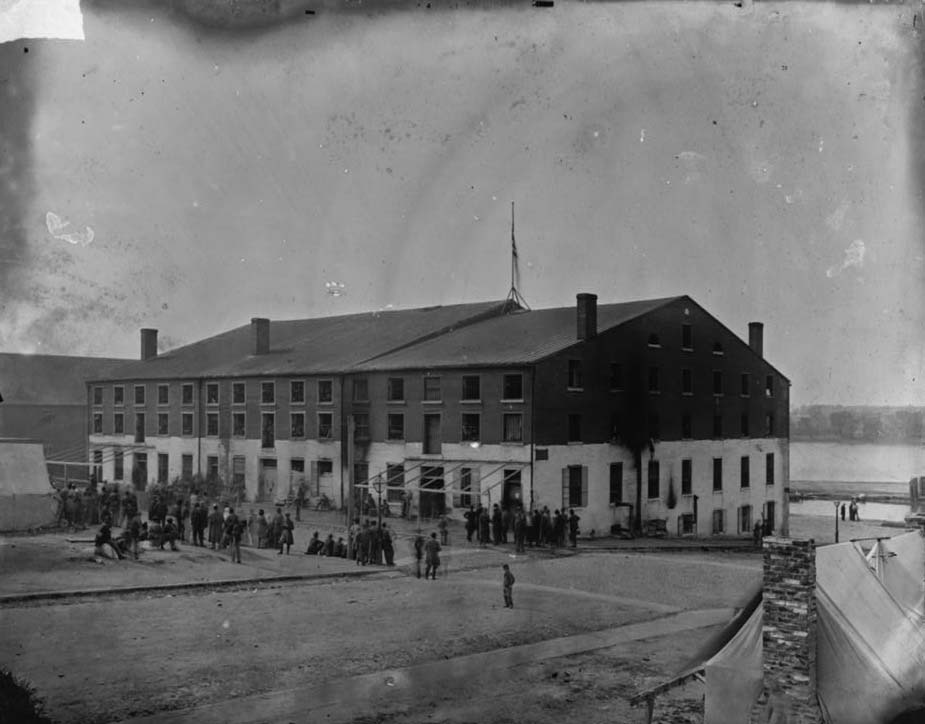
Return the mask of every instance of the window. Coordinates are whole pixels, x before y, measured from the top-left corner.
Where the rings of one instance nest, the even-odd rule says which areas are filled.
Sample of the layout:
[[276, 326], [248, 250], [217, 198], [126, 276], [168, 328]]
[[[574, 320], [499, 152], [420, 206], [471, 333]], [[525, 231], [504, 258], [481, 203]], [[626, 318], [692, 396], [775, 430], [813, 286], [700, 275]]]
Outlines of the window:
[[355, 431], [354, 435], [355, 439], [366, 440], [370, 438], [370, 426], [369, 415], [365, 413], [354, 414]]
[[623, 462], [611, 463], [609, 467], [609, 504], [618, 504], [623, 502]]
[[115, 450], [113, 454], [114, 468], [114, 479], [120, 481], [124, 479], [124, 453], [120, 450]]
[[692, 373], [691, 369], [682, 369], [682, 394], [687, 395], [693, 394], [692, 385]]
[[752, 531], [752, 505], [742, 505], [739, 510], [739, 533], [747, 533]]
[[404, 382], [403, 378], [389, 378], [387, 385], [387, 401], [396, 402], [404, 401]]
[[135, 442], [145, 442], [145, 413], [136, 413], [135, 418]]
[[622, 390], [624, 386], [623, 364], [619, 363], [613, 362], [610, 365], [610, 380], [609, 385], [611, 390]]
[[766, 486], [774, 486], [774, 453], [766, 453]]
[[93, 405], [99, 406], [103, 404], [103, 388], [100, 386], [94, 386], [93, 389]]
[[717, 341], [718, 342], [714, 342], [712, 353], [715, 355], [723, 355], [724, 351], [723, 352], [723, 347], [721, 343]]
[[124, 413], [115, 413], [113, 417], [113, 430], [114, 434], [124, 434]]
[[403, 489], [405, 485], [404, 468], [403, 464], [387, 464], [386, 469], [386, 480], [388, 488], [386, 498], [388, 502], [402, 503], [404, 493]]
[[521, 413], [505, 413], [503, 416], [503, 442], [523, 442], [523, 422]]
[[774, 379], [773, 375], [767, 375], [765, 385], [765, 393], [766, 397], [772, 397], [774, 390]]
[[261, 444], [262, 448], [273, 448], [275, 445], [275, 413], [262, 413], [261, 438]]
[[183, 405], [193, 405], [193, 384], [189, 383], [183, 383], [181, 390], [181, 400]]
[[659, 335], [655, 333], [649, 334], [648, 343], [648, 347], [660, 347]]
[[206, 401], [207, 405], [215, 405], [219, 404], [219, 383], [207, 383], [206, 388]]
[[681, 435], [682, 439], [690, 439], [693, 437], [692, 432], [692, 416], [688, 413], [683, 413], [681, 423]]
[[721, 492], [723, 488], [723, 471], [722, 458], [713, 458], [713, 492]]
[[648, 476], [648, 485], [647, 498], [654, 499], [660, 498], [660, 465], [658, 460], [650, 459], [648, 463], [647, 478]]
[[134, 401], [136, 405], [145, 405], [145, 385], [136, 385], [134, 388]]
[[245, 404], [246, 398], [246, 382], [232, 382], [232, 404]]
[[102, 413], [93, 413], [93, 432], [96, 434], [102, 434], [103, 430], [103, 417]]
[[571, 465], [566, 470], [566, 478], [563, 493], [563, 509], [578, 507], [584, 507], [587, 503], [587, 468], [579, 465]]
[[164, 436], [168, 435], [168, 431], [169, 415], [166, 413], [158, 413], [157, 419], [158, 421], [158, 429], [157, 434], [160, 436]]
[[502, 399], [507, 400], [523, 400], [523, 380], [521, 374], [505, 374], [503, 377], [503, 392]]
[[325, 475], [329, 475], [333, 474], [333, 462], [329, 459], [318, 459], [317, 464], [318, 472], [319, 476]]
[[114, 406], [124, 406], [124, 386], [118, 385], [113, 387], [113, 402]]
[[261, 404], [271, 404], [275, 403], [275, 382], [261, 382]]
[[332, 380], [319, 380], [317, 384], [318, 404], [331, 404], [333, 401], [333, 384]]
[[648, 370], [648, 391], [651, 393], [655, 393], [659, 392], [659, 367], [651, 366]]
[[244, 490], [246, 485], [246, 458], [243, 456], [235, 456], [232, 460], [232, 483], [235, 489]]
[[749, 373], [741, 373], [741, 389], [740, 394], [744, 397], [750, 397], [750, 377]]
[[369, 402], [368, 381], [366, 378], [354, 378], [352, 381], [352, 389], [353, 393], [352, 400], [355, 402]]
[[723, 435], [722, 415], [713, 415], [713, 438], [721, 438]]
[[290, 381], [290, 404], [305, 404], [305, 385], [304, 381], [299, 380], [297, 381]]
[[423, 414], [423, 427], [422, 454], [440, 454], [442, 447], [442, 420], [440, 414]]
[[750, 464], [748, 456], [742, 456], [740, 462], [740, 488], [750, 488], [750, 472], [749, 468]]
[[190, 454], [183, 454], [181, 458], [181, 477], [185, 479], [191, 478], [193, 474], [193, 456]]
[[740, 417], [740, 429], [742, 437], [749, 437], [749, 417], [748, 413], [742, 413]]
[[723, 372], [718, 370], [713, 370], [713, 395], [723, 395]]
[[567, 385], [569, 389], [583, 389], [583, 379], [582, 360], [568, 360], [568, 383]]
[[712, 534], [722, 534], [724, 531], [724, 511], [721, 509], [714, 509], [712, 515]]
[[165, 453], [158, 453], [158, 464], [157, 481], [161, 484], [165, 484], [168, 482], [169, 474], [169, 456]]
[[433, 402], [439, 401], [442, 399], [441, 390], [441, 378], [438, 376], [424, 376], [424, 401]]
[[568, 442], [582, 442], [581, 419], [581, 414], [568, 414], [568, 438]]
[[246, 416], [244, 412], [234, 412], [232, 415], [232, 436], [242, 438], [246, 436]]
[[649, 417], [648, 425], [649, 437], [656, 440], [660, 439], [660, 419], [658, 413], [651, 413]]
[[464, 375], [462, 378], [462, 400], [471, 401], [475, 401], [480, 400], [480, 377], [477, 375]]
[[693, 349], [692, 338], [692, 325], [688, 324], [682, 324], [682, 349], [689, 351]]
[[388, 413], [387, 420], [388, 430], [387, 432], [389, 440], [404, 440], [404, 415], [400, 413]]
[[159, 384], [157, 387], [157, 397], [158, 405], [165, 405], [169, 404], [169, 385], [165, 384]]
[[766, 436], [770, 437], [775, 434], [775, 419], [773, 413], [768, 413], [766, 416]]
[[318, 439], [331, 439], [333, 436], [332, 413], [318, 413]]
[[218, 436], [219, 432], [219, 418], [218, 413], [211, 412], [206, 414], [206, 436]]
[[463, 442], [471, 442], [480, 440], [480, 415], [477, 413], [462, 413], [462, 436], [461, 438]]
[[681, 478], [681, 495], [692, 495], [692, 459], [682, 459]]
[[193, 413], [182, 413], [182, 435], [187, 436], [193, 436]]
[[296, 439], [301, 439], [305, 437], [305, 412], [299, 412], [297, 413], [291, 413], [290, 418], [291, 431], [290, 434], [291, 438]]
[[219, 473], [218, 464], [218, 456], [207, 456], [207, 477], [211, 479], [218, 478]]

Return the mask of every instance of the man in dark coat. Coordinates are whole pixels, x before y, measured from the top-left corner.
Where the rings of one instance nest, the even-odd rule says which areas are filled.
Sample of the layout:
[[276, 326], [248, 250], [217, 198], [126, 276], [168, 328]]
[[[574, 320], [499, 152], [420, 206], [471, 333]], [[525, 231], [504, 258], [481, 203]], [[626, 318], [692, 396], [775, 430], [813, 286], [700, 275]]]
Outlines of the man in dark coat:
[[502, 541], [502, 535], [503, 517], [499, 506], [496, 503], [493, 508], [491, 521], [492, 525], [492, 535], [494, 545], [499, 545]]
[[269, 542], [273, 547], [278, 547], [280, 544], [280, 539], [282, 535], [284, 527], [284, 520], [281, 508], [277, 507], [273, 518], [270, 524], [270, 529], [269, 533], [270, 537]]
[[465, 522], [465, 527], [467, 535], [467, 542], [472, 542], [472, 535], [477, 530], [478, 524], [477, 514], [473, 506], [469, 505], [469, 510], [464, 513]]
[[382, 523], [381, 536], [382, 549], [385, 559], [385, 564], [388, 566], [394, 566], [394, 547], [390, 532], [387, 528], [387, 524]]
[[229, 542], [229, 548], [231, 553], [232, 561], [241, 564], [241, 559], [240, 542], [243, 531], [243, 526], [232, 508], [223, 522], [223, 535]]
[[579, 525], [580, 517], [576, 515], [573, 509], [569, 510], [568, 522], [569, 538], [572, 548], [577, 548], [577, 538], [579, 531]]
[[441, 549], [436, 533], [431, 533], [430, 538], [424, 543], [425, 563], [425, 579], [430, 576], [432, 580], [436, 579], [437, 570], [440, 565], [439, 553]]
[[208, 540], [212, 550], [221, 545], [224, 522], [222, 514], [218, 509], [218, 505], [213, 503], [212, 510], [208, 516]]

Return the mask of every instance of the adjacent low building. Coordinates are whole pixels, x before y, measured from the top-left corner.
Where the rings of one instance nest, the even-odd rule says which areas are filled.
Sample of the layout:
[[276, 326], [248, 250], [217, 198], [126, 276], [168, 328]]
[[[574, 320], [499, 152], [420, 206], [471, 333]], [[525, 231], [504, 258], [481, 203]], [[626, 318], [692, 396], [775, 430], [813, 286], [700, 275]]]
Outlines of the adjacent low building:
[[352, 481], [376, 496], [375, 481], [385, 483], [384, 496], [397, 502], [408, 489], [425, 517], [475, 504], [576, 509], [584, 535], [647, 523], [671, 533], [749, 533], [759, 517], [785, 530], [788, 477], [788, 380], [763, 358], [762, 325], [752, 323], [747, 344], [687, 296], [599, 305], [593, 294], [578, 294], [576, 307], [528, 310], [503, 301], [290, 321], [252, 320], [250, 324], [158, 356], [155, 330], [142, 330], [142, 359], [90, 383], [90, 448], [106, 479], [167, 480], [200, 472], [244, 487], [249, 499], [273, 500], [305, 480], [312, 496], [326, 495], [343, 505]]

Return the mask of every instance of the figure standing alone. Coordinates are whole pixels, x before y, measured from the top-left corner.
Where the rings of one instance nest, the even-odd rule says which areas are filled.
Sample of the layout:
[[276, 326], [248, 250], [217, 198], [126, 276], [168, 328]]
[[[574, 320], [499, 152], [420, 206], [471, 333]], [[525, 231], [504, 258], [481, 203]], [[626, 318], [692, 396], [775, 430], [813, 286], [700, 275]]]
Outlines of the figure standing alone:
[[515, 579], [511, 572], [508, 564], [503, 564], [503, 589], [504, 603], [506, 608], [513, 608], [512, 591]]

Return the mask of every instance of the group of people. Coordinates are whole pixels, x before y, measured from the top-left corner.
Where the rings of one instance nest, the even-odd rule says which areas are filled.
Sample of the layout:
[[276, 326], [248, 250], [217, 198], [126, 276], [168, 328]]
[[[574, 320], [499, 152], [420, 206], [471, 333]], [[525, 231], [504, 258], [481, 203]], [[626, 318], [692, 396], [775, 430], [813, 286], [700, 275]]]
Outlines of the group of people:
[[361, 526], [359, 518], [355, 518], [348, 530], [348, 544], [357, 565], [366, 565], [370, 564], [394, 566], [394, 539], [386, 522], [379, 524], [366, 519]]
[[82, 489], [72, 482], [57, 492], [58, 507], [57, 512], [57, 525], [75, 530], [82, 530], [89, 526], [104, 523], [125, 527], [138, 511], [138, 501], [134, 491], [128, 489], [121, 493], [117, 484], [102, 483], [99, 489], [95, 478], [91, 476], [89, 484]]
[[[850, 521], [859, 521], [859, 507], [856, 499], [852, 498], [847, 509]], [[844, 521], [846, 517], [846, 506], [843, 502], [840, 507], [840, 512], [841, 520]]]
[[551, 513], [548, 506], [528, 512], [520, 508], [513, 510], [509, 508], [502, 510], [500, 505], [495, 504], [491, 512], [480, 504], [477, 508], [472, 505], [465, 514], [467, 541], [472, 543], [474, 535], [478, 543], [499, 545], [508, 543], [511, 536], [518, 552], [523, 552], [529, 544], [530, 547], [548, 545], [553, 548], [565, 546], [566, 535], [572, 548], [577, 547], [577, 538], [580, 532], [579, 524], [580, 518], [571, 508], [567, 514], [557, 509]]

